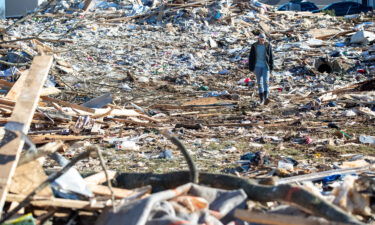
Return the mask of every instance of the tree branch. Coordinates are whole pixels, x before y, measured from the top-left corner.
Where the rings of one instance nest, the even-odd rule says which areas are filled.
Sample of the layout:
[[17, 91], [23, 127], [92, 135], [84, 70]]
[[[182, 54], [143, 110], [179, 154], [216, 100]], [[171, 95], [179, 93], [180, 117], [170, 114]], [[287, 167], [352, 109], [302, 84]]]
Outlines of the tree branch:
[[[323, 217], [329, 220], [334, 221], [355, 224], [363, 224], [355, 218], [337, 206], [332, 204], [308, 191], [300, 187], [287, 184], [272, 186], [261, 185], [257, 184], [253, 181], [229, 175], [206, 173], [201, 172], [199, 175], [199, 184], [210, 186], [216, 188], [231, 190], [236, 189], [243, 189], [250, 200], [265, 202], [278, 201], [297, 206], [305, 211], [317, 216]], [[121, 187], [131, 189], [147, 185], [152, 185], [153, 189], [172, 189], [189, 182], [189, 171], [182, 171], [164, 174], [142, 173], [122, 173], [116, 178], [117, 182]]]

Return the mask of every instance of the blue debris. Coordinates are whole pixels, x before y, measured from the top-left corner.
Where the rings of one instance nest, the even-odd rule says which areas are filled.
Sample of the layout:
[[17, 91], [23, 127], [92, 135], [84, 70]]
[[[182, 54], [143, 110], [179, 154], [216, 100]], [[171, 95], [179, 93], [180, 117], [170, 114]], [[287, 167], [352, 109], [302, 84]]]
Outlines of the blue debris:
[[328, 104], [329, 107], [336, 107], [337, 106], [337, 102], [333, 101], [330, 101]]
[[209, 92], [204, 94], [203, 97], [217, 97], [222, 96], [229, 95], [229, 92], [227, 91], [222, 91], [220, 92], [216, 91], [212, 91], [214, 92]]
[[241, 156], [240, 159], [241, 160], [248, 160], [252, 161], [255, 157], [255, 153], [250, 152], [248, 153], [247, 153]]
[[248, 160], [251, 166], [252, 165], [258, 165], [269, 164], [270, 162], [269, 156], [263, 151], [259, 151], [254, 153], [250, 152], [245, 154], [240, 157], [240, 160]]
[[170, 150], [166, 150], [162, 152], [159, 154], [159, 159], [173, 159], [173, 152]]
[[333, 182], [334, 181], [338, 180], [342, 178], [342, 175], [338, 174], [334, 175], [328, 176], [322, 179], [323, 186], [324, 185], [328, 185], [328, 184]]
[[214, 19], [219, 20], [222, 16], [222, 14], [218, 11], [217, 11], [214, 16]]
[[7, 57], [1, 58], [5, 61], [12, 63], [24, 63], [28, 62], [33, 58], [30, 55], [24, 52], [19, 53], [13, 52], [8, 52], [6, 56]]
[[0, 71], [0, 77], [8, 77], [16, 75], [19, 71], [16, 67], [11, 67], [3, 71]]
[[343, 42], [337, 42], [336, 44], [335, 42], [335, 47], [344, 47], [347, 45]]
[[229, 70], [225, 69], [220, 71], [219, 72], [220, 75], [225, 75], [229, 74]]

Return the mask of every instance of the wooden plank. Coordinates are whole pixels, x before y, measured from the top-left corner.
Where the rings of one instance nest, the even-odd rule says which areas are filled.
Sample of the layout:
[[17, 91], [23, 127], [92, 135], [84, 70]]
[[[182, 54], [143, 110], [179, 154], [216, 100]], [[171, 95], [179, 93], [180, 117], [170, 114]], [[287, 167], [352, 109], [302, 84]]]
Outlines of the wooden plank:
[[11, 88], [13, 85], [13, 84], [14, 83], [10, 82], [0, 79], [0, 86]]
[[93, 6], [94, 4], [95, 3], [91, 0], [85, 0], [83, 10], [85, 12], [89, 11]]
[[15, 101], [17, 99], [21, 92], [25, 82], [30, 71], [26, 70], [22, 72], [21, 73], [21, 74], [17, 81], [15, 82], [10, 90], [7, 94], [6, 97], [7, 99]]
[[0, 104], [0, 108], [3, 109], [9, 110], [11, 113], [13, 111], [14, 107], [2, 104]]
[[227, 127], [251, 127], [255, 125], [253, 124], [249, 124], [243, 123], [245, 124], [237, 123], [224, 123], [220, 124], [204, 124], [204, 126], [211, 127], [218, 127], [222, 126]]
[[72, 141], [76, 140], [93, 139], [101, 138], [104, 136], [96, 135], [98, 136], [91, 135], [93, 136], [83, 136], [65, 135], [30, 135], [30, 138], [34, 144], [40, 144], [47, 143], [60, 140], [63, 141]]
[[314, 37], [314, 38], [322, 40], [326, 40], [331, 38], [334, 37], [338, 37], [346, 35], [354, 32], [350, 30], [346, 31], [342, 31], [335, 29], [311, 29], [311, 30], [307, 32]]
[[252, 223], [260, 224], [277, 225], [302, 225], [300, 224], [307, 225], [349, 225], [346, 223], [334, 222], [321, 220], [311, 219], [300, 216], [295, 216], [278, 214], [274, 213], [265, 213], [255, 212], [244, 210], [239, 209], [235, 210], [235, 217], [242, 220]]
[[[33, 191], [37, 187], [45, 180], [48, 178], [43, 169], [39, 161], [35, 160], [17, 167], [15, 174], [12, 179], [11, 186], [10, 184], [9, 192], [17, 194], [27, 195]], [[51, 188], [48, 186], [38, 193], [38, 196], [51, 197], [53, 196]]]
[[53, 102], [63, 106], [69, 107], [80, 110], [91, 113], [95, 113], [95, 110], [90, 108], [79, 105], [72, 103], [71, 103], [57, 99], [51, 98], [46, 96], [42, 96], [44, 97], [40, 97], [44, 100], [43, 101]]
[[[56, 211], [53, 216], [54, 217], [62, 218], [66, 217], [65, 218], [69, 217], [70, 214], [71, 216], [71, 210], [62, 208], [56, 208], [51, 210], [56, 210]], [[35, 207], [32, 211], [33, 215], [39, 217], [44, 215], [50, 212], [49, 211], [48, 209], [43, 210]], [[87, 213], [93, 213], [95, 212], [85, 211], [78, 211], [79, 214], [83, 212]], [[92, 215], [94, 214], [90, 214]], [[38, 218], [37, 219], [38, 221]]]
[[325, 35], [317, 37], [316, 38], [316, 39], [325, 40], [335, 37], [338, 38], [336, 37], [340, 37], [351, 33], [355, 33], [352, 31], [344, 31], [342, 32], [341, 32], [334, 34]]
[[221, 113], [209, 113], [205, 114], [199, 114], [198, 113], [197, 118], [209, 117], [218, 116], [224, 115]]
[[189, 110], [191, 109], [205, 111], [211, 109], [218, 109], [216, 108], [224, 106], [226, 105], [219, 106], [221, 105], [214, 106], [216, 105], [208, 106], [198, 106], [198, 108], [194, 108], [194, 106], [180, 106], [176, 105], [160, 104], [156, 104], [152, 105], [148, 108], [153, 108], [163, 110], [178, 110], [176, 109], [185, 110]]
[[208, 97], [206, 98], [200, 98], [189, 101], [182, 104], [182, 106], [205, 106], [216, 105], [218, 106], [228, 104], [237, 104], [238, 102], [239, 101], [225, 100], [215, 97]]
[[[68, 199], [54, 198], [48, 198], [34, 197], [34, 200], [31, 201], [30, 204], [37, 207], [47, 207], [45, 208], [54, 207], [69, 208], [73, 209], [77, 209], [96, 210], [103, 209], [107, 205], [103, 202], [98, 202], [90, 203], [89, 201], [75, 200]], [[20, 202], [26, 197], [25, 195], [9, 194], [8, 193], [6, 200], [10, 202]]]
[[[28, 75], [29, 70], [24, 70], [26, 71], [22, 71], [20, 76], [16, 82], [14, 83], [9, 82], [1, 80], [0, 81], [0, 85], [3, 85], [7, 87], [11, 87], [5, 98], [10, 100], [15, 101], [18, 97], [20, 93], [22, 90], [23, 85]], [[61, 92], [60, 90], [54, 87], [46, 87], [48, 88], [43, 88], [41, 93], [40, 96], [45, 96], [49, 95], [58, 94]]]
[[[106, 178], [104, 171], [97, 173], [92, 175], [85, 178], [83, 179], [88, 183], [97, 184], [101, 184], [107, 181]], [[107, 170], [108, 175], [110, 180], [111, 180], [115, 177], [116, 173], [116, 171], [111, 170]]]
[[2, 104], [10, 106], [15, 106], [16, 102], [13, 100], [6, 99], [4, 98], [0, 98], [0, 104]]
[[[48, 211], [42, 215], [38, 216], [35, 220], [36, 220], [36, 224], [40, 225], [41, 224], [45, 224], [46, 220], [47, 221], [53, 217], [54, 217], [54, 216], [57, 211], [57, 209], [51, 208], [53, 209], [48, 209]], [[36, 216], [34, 213], [33, 216]]]
[[58, 141], [56, 142], [50, 142], [39, 148], [37, 152], [30, 153], [22, 155], [22, 156], [19, 161], [18, 166], [19, 167], [23, 164], [36, 160], [41, 157], [44, 156], [49, 155], [55, 152], [64, 147], [64, 145], [62, 141]]
[[4, 115], [10, 115], [11, 114], [13, 110], [11, 110], [1, 107], [4, 105], [0, 105], [0, 113]]
[[263, 22], [259, 22], [259, 27], [265, 32], [267, 36], [269, 36], [271, 28], [265, 23]]
[[45, 52], [49, 52], [53, 53], [54, 51], [53, 49], [40, 41], [36, 39], [32, 40], [32, 42], [38, 47], [42, 48], [42, 51]]
[[95, 122], [92, 127], [90, 133], [93, 134], [100, 134], [101, 132], [105, 132], [101, 129], [102, 125], [103, 124], [97, 123]]
[[133, 125], [148, 127], [160, 127], [160, 125], [154, 125], [149, 123], [141, 122], [136, 121], [127, 119], [113, 118], [108, 118], [108, 120], [112, 121], [116, 121], [116, 122], [128, 124]]
[[[22, 124], [22, 128], [20, 128], [23, 133], [27, 134], [39, 100], [40, 93], [45, 82], [50, 68], [53, 61], [53, 56], [35, 56], [30, 69], [29, 74], [26, 80], [22, 91], [16, 102], [11, 118], [11, 122]], [[0, 211], [2, 211], [6, 198], [7, 193], [18, 162], [21, 151], [23, 147], [24, 141], [19, 135], [18, 137], [2, 146], [0, 149]]]
[[57, 89], [59, 88], [53, 87], [45, 87], [47, 88], [43, 88], [41, 93], [40, 96], [56, 95], [62, 92], [60, 91], [62, 90]]
[[173, 113], [169, 115], [172, 116], [179, 116], [190, 115], [194, 115], [202, 113], [199, 111], [193, 111], [191, 112], [187, 112]]
[[309, 34], [313, 36], [313, 38], [317, 38], [322, 37], [328, 35], [334, 35], [340, 32], [340, 30], [336, 29], [312, 29], [308, 31], [308, 35]]
[[[109, 190], [108, 186], [89, 183], [88, 182], [88, 186], [92, 192], [96, 195], [100, 195], [110, 197], [112, 196], [110, 189]], [[115, 198], [120, 199], [130, 196], [136, 192], [129, 190], [125, 189], [117, 188], [112, 187], [113, 193]]]
[[11, 48], [18, 49], [22, 49], [22, 46], [18, 44], [0, 44], [0, 47], [3, 48]]
[[[32, 123], [39, 124], [51, 124], [51, 121], [39, 120], [32, 120]], [[10, 118], [6, 118], [0, 117], [0, 123], [5, 123], [11, 121], [11, 120]], [[1, 103], [0, 105], [0, 109], [2, 107]]]

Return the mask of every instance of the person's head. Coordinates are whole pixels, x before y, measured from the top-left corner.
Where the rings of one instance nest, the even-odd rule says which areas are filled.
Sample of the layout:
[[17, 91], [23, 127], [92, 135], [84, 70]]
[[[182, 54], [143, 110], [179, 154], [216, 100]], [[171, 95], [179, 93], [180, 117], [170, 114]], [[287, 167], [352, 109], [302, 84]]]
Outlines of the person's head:
[[260, 33], [258, 37], [258, 40], [260, 44], [264, 44], [266, 41], [266, 37], [264, 33]]

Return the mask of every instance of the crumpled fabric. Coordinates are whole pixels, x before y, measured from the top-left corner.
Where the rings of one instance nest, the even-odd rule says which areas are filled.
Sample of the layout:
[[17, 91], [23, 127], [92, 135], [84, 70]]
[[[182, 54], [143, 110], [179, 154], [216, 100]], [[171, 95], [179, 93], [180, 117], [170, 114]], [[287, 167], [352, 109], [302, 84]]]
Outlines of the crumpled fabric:
[[122, 205], [114, 209], [110, 209], [102, 214], [95, 225], [110, 225], [114, 224], [123, 225], [158, 225], [181, 224], [189, 224], [193, 225], [198, 224], [223, 225], [233, 222], [238, 225], [247, 223], [240, 220], [234, 219], [234, 209], [246, 209], [246, 204], [247, 196], [243, 190], [223, 190], [202, 186], [190, 183], [177, 187], [178, 188], [155, 193], [146, 198]]

